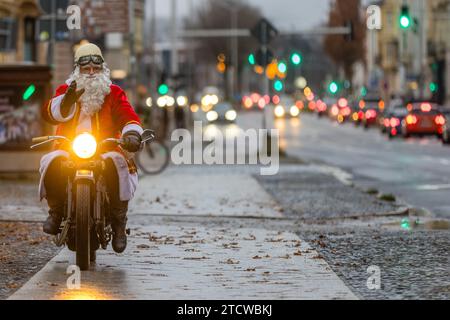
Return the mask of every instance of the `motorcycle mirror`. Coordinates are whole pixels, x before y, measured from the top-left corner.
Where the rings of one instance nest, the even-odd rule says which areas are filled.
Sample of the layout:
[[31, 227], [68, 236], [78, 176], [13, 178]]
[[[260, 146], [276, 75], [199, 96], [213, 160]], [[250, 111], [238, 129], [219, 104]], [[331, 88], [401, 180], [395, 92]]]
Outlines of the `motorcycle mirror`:
[[144, 142], [144, 143], [149, 141], [153, 141], [156, 137], [155, 132], [153, 130], [147, 129], [143, 131], [142, 138], [142, 142]]

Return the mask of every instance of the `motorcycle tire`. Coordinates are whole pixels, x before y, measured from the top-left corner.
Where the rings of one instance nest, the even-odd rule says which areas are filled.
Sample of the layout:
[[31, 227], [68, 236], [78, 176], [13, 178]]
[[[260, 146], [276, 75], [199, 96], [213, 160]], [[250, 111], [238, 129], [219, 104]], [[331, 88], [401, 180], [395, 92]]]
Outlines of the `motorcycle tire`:
[[83, 182], [79, 182], [76, 187], [76, 263], [80, 270], [88, 270], [90, 265], [90, 225], [89, 227], [91, 208], [91, 194], [90, 185]]

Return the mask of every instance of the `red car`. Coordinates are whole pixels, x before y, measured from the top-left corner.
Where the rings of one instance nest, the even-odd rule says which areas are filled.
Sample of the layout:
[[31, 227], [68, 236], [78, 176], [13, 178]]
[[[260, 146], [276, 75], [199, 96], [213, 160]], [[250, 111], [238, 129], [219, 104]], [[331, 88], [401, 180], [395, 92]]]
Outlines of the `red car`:
[[409, 112], [408, 114], [402, 122], [402, 131], [404, 136], [408, 137], [412, 135], [436, 135], [441, 138], [444, 128], [446, 121], [445, 117], [438, 109], [437, 105], [430, 103], [425, 102], [421, 103], [408, 104], [407, 108]]

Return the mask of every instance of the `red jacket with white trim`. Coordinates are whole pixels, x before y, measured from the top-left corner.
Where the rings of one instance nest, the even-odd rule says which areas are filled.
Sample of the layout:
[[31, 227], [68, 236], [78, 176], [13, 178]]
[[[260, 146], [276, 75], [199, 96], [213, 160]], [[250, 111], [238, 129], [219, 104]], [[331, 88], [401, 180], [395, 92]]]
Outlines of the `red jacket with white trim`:
[[[142, 133], [142, 129], [140, 120], [130, 103], [124, 91], [118, 85], [110, 85], [111, 90], [110, 94], [106, 96], [102, 108], [98, 113], [91, 117], [91, 124], [92, 132], [98, 140], [96, 141], [101, 141], [107, 138], [119, 138], [123, 133], [134, 130]], [[42, 110], [42, 116], [49, 123], [57, 126], [56, 134], [64, 136], [71, 140], [75, 139], [76, 129], [79, 123], [80, 106], [74, 107], [67, 118], [62, 117], [60, 110], [60, 104], [68, 87], [67, 83], [57, 88], [55, 96], [46, 103]]]

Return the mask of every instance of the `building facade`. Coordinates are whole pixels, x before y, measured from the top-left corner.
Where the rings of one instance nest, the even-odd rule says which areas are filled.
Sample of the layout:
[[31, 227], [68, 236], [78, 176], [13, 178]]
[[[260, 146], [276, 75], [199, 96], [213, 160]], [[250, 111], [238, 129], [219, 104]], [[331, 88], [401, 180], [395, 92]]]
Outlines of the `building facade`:
[[[384, 0], [371, 3], [381, 8], [382, 26], [381, 30], [369, 30], [367, 36], [367, 59], [368, 63], [367, 82], [369, 88], [373, 91], [378, 91], [387, 99], [393, 96], [402, 96], [409, 99], [431, 99], [442, 104], [449, 103], [450, 85], [448, 79], [450, 46], [449, 27], [450, 19], [449, 0]], [[399, 23], [403, 4], [408, 6], [411, 25], [407, 28], [402, 28]]]

